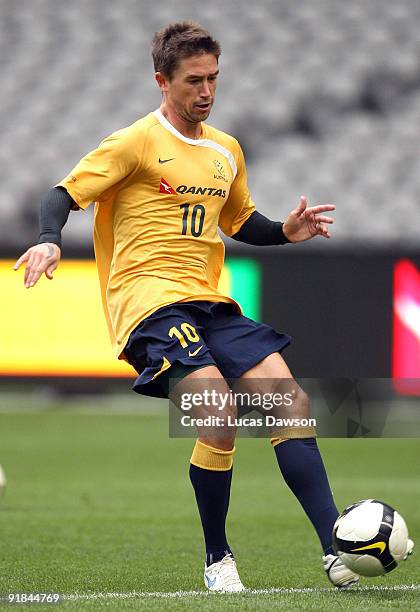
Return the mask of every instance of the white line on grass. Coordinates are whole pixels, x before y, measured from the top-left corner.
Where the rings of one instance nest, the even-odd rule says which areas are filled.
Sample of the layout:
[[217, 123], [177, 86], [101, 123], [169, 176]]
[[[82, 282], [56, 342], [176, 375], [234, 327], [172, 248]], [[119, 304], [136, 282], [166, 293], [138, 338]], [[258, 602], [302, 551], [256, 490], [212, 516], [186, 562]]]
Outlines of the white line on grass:
[[[207, 591], [186, 591], [164, 592], [143, 592], [131, 591], [133, 592], [123, 593], [114, 592], [108, 593], [97, 593], [85, 594], [79, 593], [63, 595], [63, 599], [72, 601], [81, 600], [131, 599], [142, 598], [160, 598], [167, 599], [172, 598], [195, 597], [219, 595], [221, 593], [214, 593]], [[243, 594], [247, 595], [274, 594], [306, 594], [326, 592], [336, 593], [340, 592], [332, 587], [318, 588], [273, 588], [263, 589], [247, 589]], [[420, 584], [412, 584], [410, 585], [370, 586], [352, 588], [349, 592], [384, 592], [407, 591], [420, 591]]]

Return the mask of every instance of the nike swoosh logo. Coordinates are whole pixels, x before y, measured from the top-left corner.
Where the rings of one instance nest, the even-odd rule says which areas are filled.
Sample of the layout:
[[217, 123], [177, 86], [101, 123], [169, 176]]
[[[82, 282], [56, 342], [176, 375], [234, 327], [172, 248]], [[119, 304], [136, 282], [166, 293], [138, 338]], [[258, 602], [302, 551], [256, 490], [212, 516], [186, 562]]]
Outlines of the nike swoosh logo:
[[189, 357], [193, 357], [198, 354], [198, 353], [203, 347], [203, 345], [202, 344], [199, 348], [194, 351], [189, 351], [188, 353]]
[[351, 550], [351, 552], [361, 551], [366, 550], [378, 548], [380, 550], [380, 554], [382, 554], [386, 547], [386, 543], [384, 542], [376, 542], [376, 543], [368, 545], [354, 549]]
[[216, 578], [211, 579], [210, 577], [206, 575], [206, 579], [208, 588], [212, 588], [214, 585], [216, 581]]
[[158, 160], [160, 164], [162, 164], [166, 163], [175, 159], [176, 158], [160, 159], [160, 158], [159, 156], [159, 160]]

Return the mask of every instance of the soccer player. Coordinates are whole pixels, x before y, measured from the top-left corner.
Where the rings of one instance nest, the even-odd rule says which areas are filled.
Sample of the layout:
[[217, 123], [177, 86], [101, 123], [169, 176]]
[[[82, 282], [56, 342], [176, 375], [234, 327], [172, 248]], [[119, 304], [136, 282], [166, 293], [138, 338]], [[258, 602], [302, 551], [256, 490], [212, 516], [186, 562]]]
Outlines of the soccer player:
[[[155, 78], [163, 97], [160, 108], [106, 138], [97, 149], [87, 154], [65, 178], [49, 192], [41, 204], [39, 243], [26, 251], [15, 264], [15, 269], [25, 262], [24, 285], [32, 288], [43, 273], [51, 280], [61, 258], [61, 233], [71, 210], [85, 209], [95, 201], [94, 244], [104, 310], [116, 356], [127, 360], [139, 374], [133, 388], [140, 393], [160, 397], [170, 396], [178, 405], [183, 393], [192, 390], [204, 392], [208, 387], [228, 394], [228, 380], [239, 380], [250, 391], [259, 392], [267, 379], [271, 391], [282, 391], [292, 385], [294, 417], [309, 417], [309, 399], [298, 386], [280, 353], [290, 342], [289, 336], [244, 317], [235, 301], [217, 289], [224, 258], [224, 246], [217, 229], [241, 242], [256, 245], [278, 245], [301, 242], [318, 236], [329, 238], [330, 212], [336, 207], [328, 204], [309, 207], [304, 196], [283, 222], [271, 221], [257, 211], [248, 191], [244, 156], [236, 139], [204, 123], [213, 107], [219, 70], [220, 44], [204, 29], [193, 21], [171, 24], [155, 35], [152, 45]], [[235, 432], [231, 426], [200, 428], [190, 463], [190, 477], [195, 493], [206, 543], [205, 582], [207, 589], [224, 592], [244, 590], [225, 531], [231, 483]], [[295, 427], [276, 431], [271, 440], [281, 473], [314, 526], [322, 545], [325, 570], [334, 586], [348, 586], [359, 579], [332, 552], [332, 527], [338, 515], [312, 427]], [[226, 407], [226, 413], [235, 416], [238, 409], [232, 401]], [[206, 413], [218, 415], [217, 401]]]

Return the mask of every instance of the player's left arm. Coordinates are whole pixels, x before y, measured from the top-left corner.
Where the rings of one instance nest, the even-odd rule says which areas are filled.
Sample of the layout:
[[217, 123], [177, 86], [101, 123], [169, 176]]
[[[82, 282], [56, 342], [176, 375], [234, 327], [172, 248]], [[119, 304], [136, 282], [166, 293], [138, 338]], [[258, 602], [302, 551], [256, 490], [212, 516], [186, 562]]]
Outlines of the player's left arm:
[[334, 222], [332, 217], [324, 215], [323, 213], [335, 210], [335, 206], [331, 204], [325, 204], [312, 207], [308, 207], [306, 196], [301, 196], [298, 206], [290, 212], [284, 223], [273, 221], [256, 211], [244, 222], [239, 231], [231, 238], [245, 243], [255, 245], [263, 245], [263, 246], [284, 244], [290, 242], [300, 242], [308, 240], [318, 235], [325, 238], [331, 238], [328, 226]]
[[297, 207], [289, 213], [284, 223], [279, 221], [272, 221], [257, 211], [248, 190], [246, 168], [243, 153], [238, 143], [237, 168], [237, 174], [232, 184], [227, 202], [221, 212], [219, 220], [219, 224], [224, 233], [236, 240], [253, 245], [278, 245], [290, 242], [302, 242], [319, 235], [326, 238], [330, 238], [328, 225], [333, 223], [333, 218], [323, 214], [335, 210], [335, 206], [331, 204], [324, 204], [308, 208], [307, 198], [302, 196]]

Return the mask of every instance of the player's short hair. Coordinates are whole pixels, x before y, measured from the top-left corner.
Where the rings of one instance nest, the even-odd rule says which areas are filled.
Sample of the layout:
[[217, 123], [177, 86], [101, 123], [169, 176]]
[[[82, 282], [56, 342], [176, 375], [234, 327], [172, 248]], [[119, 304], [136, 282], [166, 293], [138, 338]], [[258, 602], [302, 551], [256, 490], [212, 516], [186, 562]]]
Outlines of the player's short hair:
[[190, 21], [185, 21], [170, 24], [160, 31], [155, 34], [152, 43], [152, 54], [155, 72], [161, 72], [170, 80], [181, 59], [195, 55], [206, 54], [212, 54], [218, 59], [221, 53], [221, 48], [219, 42], [212, 37], [209, 32], [196, 22]]

